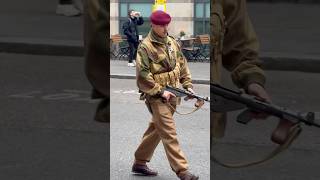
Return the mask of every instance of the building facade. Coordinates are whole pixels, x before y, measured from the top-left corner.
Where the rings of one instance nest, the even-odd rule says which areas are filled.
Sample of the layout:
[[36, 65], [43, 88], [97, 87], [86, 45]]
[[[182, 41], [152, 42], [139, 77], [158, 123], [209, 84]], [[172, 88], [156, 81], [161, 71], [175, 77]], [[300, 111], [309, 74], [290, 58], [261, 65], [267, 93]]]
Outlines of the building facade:
[[[167, 11], [172, 17], [172, 22], [169, 27], [169, 33], [170, 35], [178, 37], [181, 31], [185, 32], [186, 36], [192, 36], [200, 34], [209, 34], [210, 28], [210, 0], [167, 0]], [[144, 25], [139, 27], [139, 33], [145, 37], [150, 29], [150, 24], [149, 17], [152, 12], [152, 5], [154, 4], [154, 0], [110, 0], [110, 36], [116, 34], [123, 34], [122, 25], [128, 18], [127, 13], [129, 9], [133, 9], [137, 11], [140, 11], [145, 21]]]

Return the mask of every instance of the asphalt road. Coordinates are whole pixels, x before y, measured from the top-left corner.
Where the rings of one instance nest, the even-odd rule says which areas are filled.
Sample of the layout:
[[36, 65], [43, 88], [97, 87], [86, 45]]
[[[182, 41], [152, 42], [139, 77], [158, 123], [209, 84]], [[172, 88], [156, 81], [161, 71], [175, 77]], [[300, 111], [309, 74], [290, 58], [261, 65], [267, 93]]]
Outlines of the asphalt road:
[[0, 118], [0, 179], [7, 180], [86, 180], [90, 179], [99, 180], [105, 180], [108, 175], [107, 173], [108, 167], [107, 165], [109, 154], [107, 143], [108, 126], [93, 121], [93, 116], [97, 102], [90, 100], [90, 86], [84, 75], [82, 58], [61, 57], [49, 56], [39, 56], [8, 54], [0, 54]]

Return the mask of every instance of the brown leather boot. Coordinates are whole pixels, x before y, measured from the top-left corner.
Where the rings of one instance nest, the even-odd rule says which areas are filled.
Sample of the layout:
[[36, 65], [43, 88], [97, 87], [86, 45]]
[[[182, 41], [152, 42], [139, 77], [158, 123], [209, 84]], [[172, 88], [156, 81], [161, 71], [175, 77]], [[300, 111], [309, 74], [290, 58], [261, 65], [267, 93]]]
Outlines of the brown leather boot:
[[187, 172], [182, 175], [177, 176], [181, 179], [179, 180], [198, 180], [199, 178], [199, 177], [195, 175], [190, 173], [191, 172]]
[[149, 176], [157, 176], [158, 172], [156, 171], [152, 171], [154, 170], [149, 169], [147, 165], [145, 165], [135, 164], [137, 163], [133, 164], [132, 168], [132, 172], [140, 175]]

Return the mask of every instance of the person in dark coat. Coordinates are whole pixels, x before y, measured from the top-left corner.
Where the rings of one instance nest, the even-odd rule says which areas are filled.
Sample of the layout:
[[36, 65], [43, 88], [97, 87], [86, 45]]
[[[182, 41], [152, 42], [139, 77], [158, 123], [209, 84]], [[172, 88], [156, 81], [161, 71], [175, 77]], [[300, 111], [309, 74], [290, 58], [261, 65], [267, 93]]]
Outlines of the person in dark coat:
[[124, 23], [122, 28], [124, 33], [127, 37], [127, 39], [129, 46], [130, 50], [130, 54], [128, 62], [128, 66], [130, 67], [134, 67], [135, 65], [135, 61], [137, 50], [139, 43], [139, 34], [137, 26], [140, 25], [141, 25], [145, 22], [144, 21], [140, 13], [131, 9], [131, 10], [128, 11], [128, 20]]

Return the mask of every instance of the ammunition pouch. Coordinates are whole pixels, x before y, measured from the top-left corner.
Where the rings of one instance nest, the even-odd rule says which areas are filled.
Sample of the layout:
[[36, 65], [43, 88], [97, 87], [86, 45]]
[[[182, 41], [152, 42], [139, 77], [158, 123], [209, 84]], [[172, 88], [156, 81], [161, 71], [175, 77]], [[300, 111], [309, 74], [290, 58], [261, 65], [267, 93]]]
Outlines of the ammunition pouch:
[[165, 87], [168, 85], [174, 87], [179, 87], [180, 83], [180, 69], [178, 64], [177, 62], [176, 68], [175, 66], [174, 70], [167, 72], [156, 74], [154, 74], [154, 79], [156, 83], [160, 84], [160, 86], [164, 88]]

